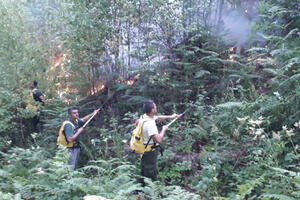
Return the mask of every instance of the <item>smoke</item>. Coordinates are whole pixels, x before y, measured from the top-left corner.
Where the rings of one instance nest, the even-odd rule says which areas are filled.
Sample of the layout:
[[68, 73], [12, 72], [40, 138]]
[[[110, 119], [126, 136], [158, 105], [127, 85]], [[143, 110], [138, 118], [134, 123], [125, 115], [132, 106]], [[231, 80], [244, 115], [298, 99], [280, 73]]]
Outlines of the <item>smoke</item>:
[[225, 41], [229, 44], [233, 44], [237, 46], [244, 46], [248, 43], [252, 33], [251, 26], [254, 23], [258, 20], [258, 12], [259, 0], [253, 0], [249, 1], [245, 1], [238, 6], [227, 2], [223, 4], [221, 14], [222, 12], [220, 24], [218, 24], [218, 19], [220, 14], [219, 5], [216, 4], [215, 6], [214, 12], [212, 12], [211, 18], [212, 24], [217, 27], [217, 34], [222, 36]]
[[225, 37], [224, 39], [230, 43], [234, 43], [238, 46], [242, 46], [246, 44], [248, 41], [250, 37], [251, 31], [251, 21], [242, 14], [236, 11], [234, 11], [230, 13], [223, 17], [223, 24], [225, 32]]

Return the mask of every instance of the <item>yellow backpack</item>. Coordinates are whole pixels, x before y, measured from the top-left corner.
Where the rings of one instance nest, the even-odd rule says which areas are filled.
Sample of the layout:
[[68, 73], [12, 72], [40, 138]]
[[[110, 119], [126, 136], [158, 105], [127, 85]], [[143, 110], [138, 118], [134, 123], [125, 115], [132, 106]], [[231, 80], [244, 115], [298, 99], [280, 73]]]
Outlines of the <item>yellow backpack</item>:
[[72, 146], [76, 143], [74, 142], [68, 142], [64, 131], [64, 127], [66, 124], [70, 124], [72, 127], [73, 132], [75, 129], [75, 127], [72, 122], [68, 121], [64, 121], [61, 126], [59, 130], [59, 134], [57, 139], [57, 143], [58, 145], [62, 145], [68, 147], [74, 147]]
[[33, 94], [32, 91], [28, 93], [25, 100], [26, 104], [26, 109], [31, 110], [33, 112], [37, 112], [38, 110], [37, 104], [36, 103], [33, 98]]
[[[152, 144], [148, 145], [145, 145], [143, 139], [142, 133], [142, 129], [144, 122], [148, 121], [146, 120], [145, 120], [141, 117], [138, 122], [138, 123], [136, 127], [133, 131], [131, 138], [130, 144], [130, 148], [135, 152], [141, 154], [142, 154], [147, 151], [151, 151], [153, 149], [150, 147], [154, 146]], [[151, 136], [148, 142], [148, 144], [151, 138]]]

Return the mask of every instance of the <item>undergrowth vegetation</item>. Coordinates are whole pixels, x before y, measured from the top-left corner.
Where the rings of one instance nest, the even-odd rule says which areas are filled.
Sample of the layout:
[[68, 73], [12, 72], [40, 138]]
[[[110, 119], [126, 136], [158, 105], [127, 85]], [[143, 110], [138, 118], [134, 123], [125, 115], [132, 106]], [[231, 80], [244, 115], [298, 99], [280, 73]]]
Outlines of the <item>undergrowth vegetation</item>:
[[[83, 196], [90, 195], [97, 195], [111, 199], [152, 199], [156, 198], [161, 199], [179, 199], [183, 198], [198, 199], [197, 195], [189, 193], [177, 186], [165, 186], [159, 183], [155, 184], [146, 179], [146, 186], [142, 187], [137, 181], [139, 177], [137, 168], [133, 165], [124, 160], [118, 158], [107, 160], [95, 160], [91, 161], [85, 166], [78, 170], [74, 171], [66, 164], [69, 155], [66, 149], [62, 148], [58, 149], [54, 157], [44, 149], [38, 147], [30, 149], [12, 148], [7, 154], [1, 153], [4, 158], [0, 161], [3, 167], [0, 171], [1, 176], [1, 199], [78, 199], [82, 199]], [[133, 193], [137, 190], [144, 191], [138, 194]]]
[[[286, 0], [258, 1], [257, 17], [252, 21], [251, 30], [247, 43], [241, 46], [227, 41], [221, 33], [222, 23], [213, 24], [208, 21], [213, 10], [227, 3], [229, 7], [242, 9], [242, 1], [201, 1], [197, 0], [181, 1], [123, 1], [113, 4], [109, 1], [50, 1], [46, 3], [30, 1], [4, 1], [0, 2], [0, 118], [0, 200], [19, 199], [80, 199], [88, 195], [96, 195], [111, 199], [229, 199], [293, 200], [300, 199], [299, 149], [300, 117], [300, 30], [299, 1]], [[170, 127], [162, 144], [164, 155], [158, 157], [159, 181], [155, 182], [146, 179], [146, 186], [142, 188], [140, 173], [140, 156], [131, 153], [128, 144], [135, 122], [142, 113], [142, 101], [152, 98], [157, 104], [159, 114], [180, 113], [189, 108], [185, 116]], [[83, 133], [82, 151], [77, 169], [73, 171], [66, 164], [69, 155], [66, 149], [57, 147], [56, 142], [59, 127], [67, 117], [66, 110], [71, 105], [79, 107], [80, 116], [84, 116], [96, 108], [102, 109]], [[45, 95], [45, 105], [40, 112], [28, 109], [31, 81], [37, 79]], [[35, 114], [40, 116], [39, 131], [33, 131], [32, 118]], [[165, 123], [158, 123], [159, 130]]]

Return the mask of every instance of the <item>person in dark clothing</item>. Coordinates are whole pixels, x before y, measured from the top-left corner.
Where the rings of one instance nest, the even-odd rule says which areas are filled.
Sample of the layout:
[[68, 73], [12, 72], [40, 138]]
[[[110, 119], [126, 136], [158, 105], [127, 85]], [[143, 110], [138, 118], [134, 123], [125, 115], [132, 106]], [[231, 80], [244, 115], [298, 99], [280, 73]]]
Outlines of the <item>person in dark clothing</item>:
[[44, 103], [45, 104], [43, 100], [44, 96], [42, 92], [39, 90], [38, 89], [38, 82], [36, 81], [34, 81], [33, 86], [32, 92], [33, 98], [35, 101], [40, 102], [44, 107]]
[[41, 113], [41, 106], [44, 106], [45, 104], [43, 100], [44, 100], [44, 96], [42, 92], [38, 89], [38, 82], [35, 80], [33, 83], [33, 88], [31, 92], [33, 97], [34, 101], [39, 102], [40, 105], [37, 108], [37, 115], [34, 116], [32, 120], [33, 124], [34, 132], [38, 132], [39, 131], [39, 127], [38, 126], [40, 121]]

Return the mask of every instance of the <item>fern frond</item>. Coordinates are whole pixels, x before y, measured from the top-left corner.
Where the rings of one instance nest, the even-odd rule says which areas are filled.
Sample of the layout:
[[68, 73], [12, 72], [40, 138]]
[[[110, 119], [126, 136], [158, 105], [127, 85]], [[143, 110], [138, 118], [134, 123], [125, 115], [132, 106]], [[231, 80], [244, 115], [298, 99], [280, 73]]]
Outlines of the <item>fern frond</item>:
[[292, 177], [296, 177], [300, 178], [300, 173], [298, 172], [296, 172], [280, 168], [275, 167], [271, 167], [269, 168], [275, 171], [280, 172], [280, 173], [285, 175], [288, 176]]
[[217, 105], [217, 107], [227, 109], [242, 108], [246, 105], [242, 102], [228, 102], [226, 103], [225, 103]]
[[254, 47], [249, 49], [245, 52], [249, 53], [247, 52], [252, 53], [263, 52], [267, 53], [268, 51], [268, 49], [267, 48], [259, 47]]
[[297, 33], [298, 29], [299, 28], [294, 28], [296, 29], [293, 29], [282, 39], [286, 40], [291, 36], [296, 33]]
[[199, 48], [195, 49], [195, 50], [200, 52], [204, 54], [210, 54], [212, 56], [219, 56], [219, 54], [215, 52], [206, 50]]
[[276, 69], [270, 68], [264, 68], [263, 71], [270, 74], [275, 76], [278, 75], [278, 71]]
[[284, 90], [289, 88], [295, 81], [299, 81], [300, 79], [300, 73], [298, 73], [290, 77], [286, 80], [281, 83], [280, 82], [279, 88], [284, 89]]
[[243, 199], [248, 195], [254, 190], [256, 186], [260, 185], [264, 179], [264, 176], [262, 176], [258, 178], [247, 183], [242, 185], [238, 185], [239, 193], [239, 194], [241, 198], [242, 199]]
[[268, 198], [276, 200], [297, 200], [294, 198], [286, 195], [278, 194], [263, 194], [259, 196], [262, 198]]
[[201, 71], [197, 71], [194, 77], [196, 78], [200, 78], [206, 75], [210, 75], [211, 73], [209, 71], [205, 70], [199, 70]]

